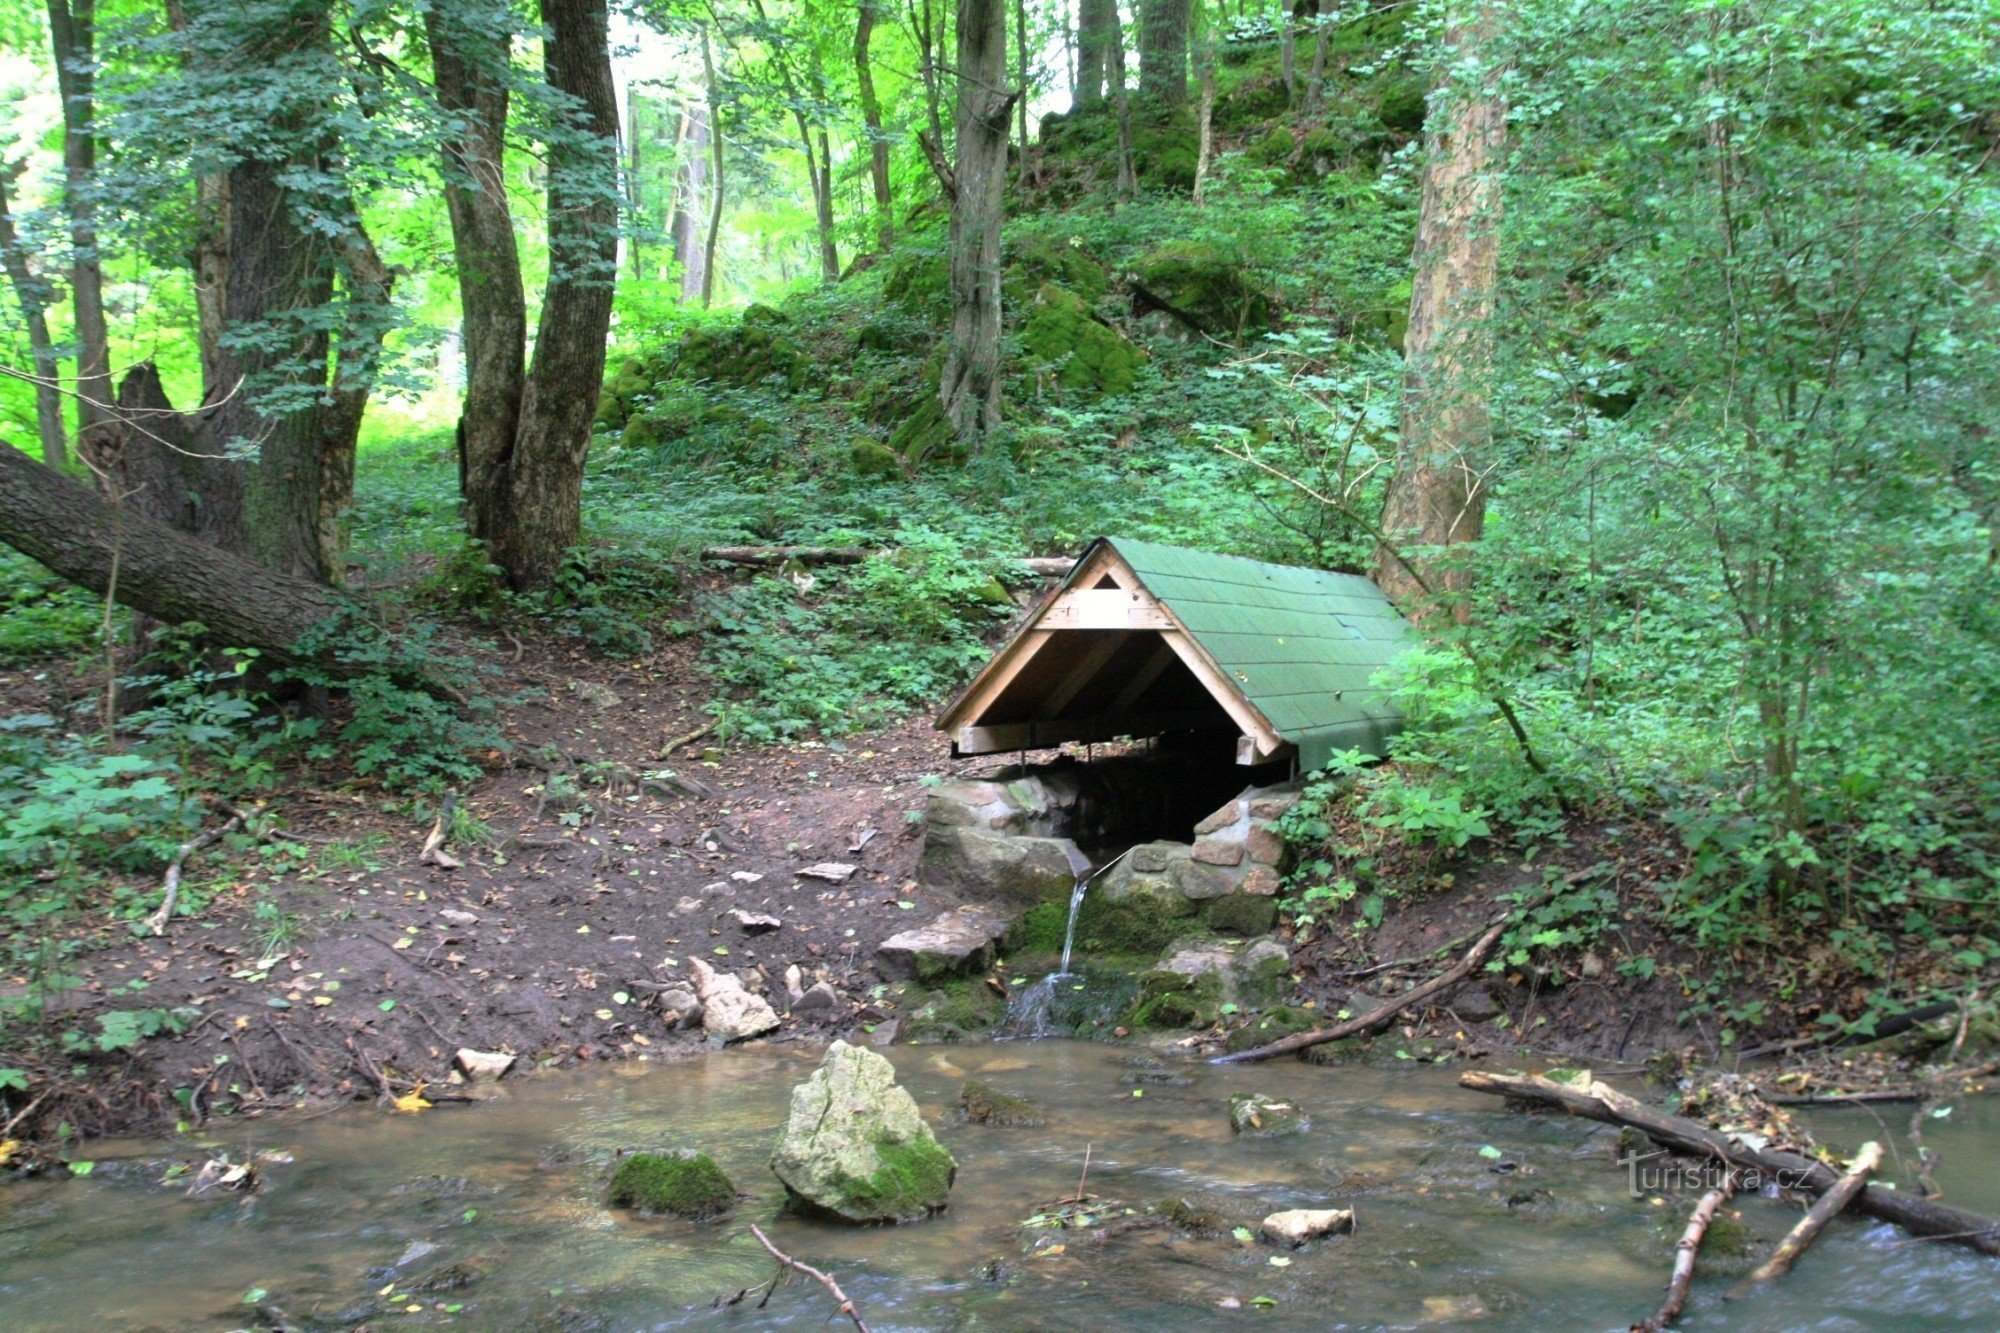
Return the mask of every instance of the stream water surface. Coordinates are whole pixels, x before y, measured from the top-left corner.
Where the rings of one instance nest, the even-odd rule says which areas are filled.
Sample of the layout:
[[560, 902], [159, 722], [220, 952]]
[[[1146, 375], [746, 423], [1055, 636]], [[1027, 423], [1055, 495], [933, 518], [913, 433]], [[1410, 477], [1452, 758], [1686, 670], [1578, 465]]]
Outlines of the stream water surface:
[[[1609, 1130], [1568, 1119], [1511, 1114], [1496, 1100], [1459, 1090], [1444, 1067], [1183, 1066], [1110, 1045], [1050, 1041], [888, 1051], [961, 1167], [947, 1214], [902, 1228], [842, 1229], [783, 1217], [781, 1189], [765, 1165], [795, 1084], [814, 1068], [819, 1051], [776, 1047], [508, 1081], [493, 1102], [395, 1117], [358, 1107], [310, 1119], [251, 1121], [177, 1139], [96, 1145], [89, 1177], [0, 1186], [0, 1326], [9, 1331], [250, 1327], [262, 1302], [303, 1328], [355, 1324], [513, 1329], [831, 1328], [826, 1293], [804, 1280], [717, 1312], [715, 1302], [773, 1273], [746, 1224], [761, 1223], [780, 1247], [835, 1274], [876, 1329], [1172, 1329], [1257, 1323], [1284, 1328], [1394, 1329], [1457, 1324], [1494, 1329], [1621, 1329], [1656, 1306], [1689, 1198], [1631, 1197]], [[1840, 1220], [1777, 1289], [1749, 1301], [1723, 1302], [1729, 1275], [1699, 1279], [1687, 1328], [1761, 1330], [2000, 1330], [2000, 1263], [1857, 1220]], [[1339, 1206], [1356, 1210], [1357, 1231], [1292, 1252], [1222, 1234], [1201, 1239], [1153, 1226], [1099, 1241], [1019, 1225], [1075, 1188], [1088, 1144], [1090, 1193], [1135, 1204], [1197, 1191], [1248, 1227], [1274, 1209]], [[630, 1216], [602, 1203], [612, 1153], [636, 1147], [703, 1147], [748, 1194], [733, 1217], [703, 1225]], [[2000, 1212], [2000, 1098], [1966, 1099], [1926, 1129], [1951, 1201]], [[196, 1198], [160, 1181], [171, 1165], [216, 1153], [273, 1155], [257, 1194]], [[950, 1109], [968, 1075], [1040, 1102], [1051, 1123], [1035, 1129], [963, 1124]], [[1311, 1117], [1308, 1133], [1280, 1139], [1235, 1139], [1226, 1112], [1232, 1090], [1295, 1099]], [[1864, 1111], [1822, 1116], [1815, 1122], [1830, 1142], [1893, 1141], [1908, 1110], [1888, 1108], [1882, 1125]], [[1760, 1238], [1781, 1235], [1797, 1210], [1750, 1198], [1742, 1218]], [[408, 1295], [426, 1276], [465, 1285]]]

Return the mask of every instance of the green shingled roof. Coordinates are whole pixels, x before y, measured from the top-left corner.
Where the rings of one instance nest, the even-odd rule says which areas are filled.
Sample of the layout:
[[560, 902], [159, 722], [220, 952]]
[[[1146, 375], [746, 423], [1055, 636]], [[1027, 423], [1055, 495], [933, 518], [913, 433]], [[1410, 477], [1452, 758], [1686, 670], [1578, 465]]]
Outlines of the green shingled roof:
[[1334, 752], [1352, 747], [1381, 756], [1400, 719], [1374, 676], [1419, 639], [1416, 631], [1374, 584], [1364, 577], [1273, 564], [1123, 538], [1099, 538], [1114, 549], [1281, 737], [1299, 747], [1301, 769], [1321, 768]]

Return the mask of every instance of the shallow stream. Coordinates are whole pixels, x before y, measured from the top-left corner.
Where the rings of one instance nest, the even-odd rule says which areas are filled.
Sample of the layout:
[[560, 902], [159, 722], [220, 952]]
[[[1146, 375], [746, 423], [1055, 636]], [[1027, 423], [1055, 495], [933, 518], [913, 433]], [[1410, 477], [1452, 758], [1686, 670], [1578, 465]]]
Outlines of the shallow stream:
[[[475, 1329], [832, 1328], [826, 1293], [804, 1280], [718, 1312], [713, 1304], [773, 1273], [746, 1224], [761, 1223], [778, 1246], [835, 1274], [875, 1329], [1175, 1329], [1192, 1327], [1622, 1329], [1657, 1305], [1689, 1198], [1631, 1197], [1610, 1130], [1563, 1118], [1511, 1114], [1497, 1100], [1459, 1090], [1446, 1067], [1184, 1066], [1111, 1045], [1049, 1041], [888, 1051], [961, 1169], [946, 1215], [903, 1228], [841, 1229], [782, 1217], [782, 1190], [765, 1166], [794, 1085], [814, 1067], [819, 1051], [777, 1047], [507, 1081], [494, 1102], [390, 1117], [360, 1106], [312, 1119], [250, 1121], [176, 1139], [94, 1145], [90, 1176], [0, 1187], [0, 1324], [9, 1330], [237, 1328], [279, 1309], [298, 1327], [451, 1325]], [[1725, 1304], [1730, 1275], [1698, 1278], [1688, 1329], [2000, 1329], [2000, 1262], [1843, 1218], [1773, 1292]], [[1223, 1234], [1205, 1239], [1147, 1226], [1101, 1241], [1019, 1225], [1075, 1188], [1089, 1146], [1089, 1192], [1135, 1205], [1197, 1191], [1248, 1228], [1274, 1209], [1339, 1206], [1356, 1210], [1357, 1231], [1293, 1252]], [[707, 1149], [748, 1195], [732, 1217], [705, 1225], [635, 1217], [604, 1206], [604, 1181], [615, 1149], [664, 1146]], [[2000, 1213], [2000, 1097], [1968, 1098], [1926, 1128], [1951, 1202]], [[197, 1198], [159, 1182], [173, 1162], [198, 1162], [217, 1151], [272, 1154], [259, 1193]], [[1040, 1102], [1051, 1122], [1040, 1129], [964, 1124], [951, 1109], [968, 1075]], [[1307, 1134], [1277, 1139], [1234, 1139], [1226, 1108], [1232, 1090], [1297, 1100], [1311, 1117]], [[1869, 1136], [1898, 1144], [1907, 1107], [1817, 1116], [1823, 1137], [1850, 1149]], [[1752, 1233], [1775, 1239], [1797, 1210], [1754, 1198], [1739, 1205]], [[413, 1293], [427, 1278], [465, 1285]]]

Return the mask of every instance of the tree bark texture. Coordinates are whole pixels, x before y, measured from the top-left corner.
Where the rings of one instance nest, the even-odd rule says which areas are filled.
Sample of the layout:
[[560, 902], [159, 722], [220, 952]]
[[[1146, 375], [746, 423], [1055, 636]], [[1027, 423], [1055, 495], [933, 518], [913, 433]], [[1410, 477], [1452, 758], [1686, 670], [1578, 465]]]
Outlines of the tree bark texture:
[[543, 0], [541, 14], [549, 34], [543, 56], [549, 86], [575, 100], [576, 121], [551, 143], [548, 194], [550, 270], [510, 465], [508, 522], [489, 541], [496, 561], [517, 589], [539, 588], [553, 580], [580, 534], [580, 493], [598, 389], [603, 377], [617, 263], [617, 113], [604, 0]]
[[726, 188], [724, 143], [718, 84], [709, 33], [705, 28], [702, 35], [702, 53], [711, 141], [712, 161], [710, 207], [702, 261], [700, 297], [704, 309], [712, 304], [717, 271], [717, 250]]
[[93, 198], [96, 146], [94, 116], [95, 0], [46, 0], [64, 119], [63, 156], [65, 177], [64, 203], [69, 225], [72, 259], [70, 276], [77, 357], [75, 389], [77, 395], [79, 448], [86, 447], [90, 435], [109, 415], [111, 395], [107, 323]]
[[31, 360], [34, 371], [37, 432], [45, 464], [59, 470], [67, 465], [67, 437], [59, 385], [60, 366], [45, 314], [54, 301], [52, 289], [30, 266], [10, 210], [6, 190], [26, 167], [26, 159], [21, 159], [0, 170], [0, 258], [16, 296], [29, 338]]
[[1187, 101], [1188, 40], [1193, 0], [1140, 0], [1139, 25], [1140, 93], [1171, 105]]
[[278, 660], [290, 660], [292, 648], [310, 628], [334, 617], [341, 608], [336, 594], [320, 582], [275, 570], [229, 553], [133, 510], [120, 510], [93, 489], [37, 463], [11, 447], [0, 445], [0, 541], [39, 561], [64, 579], [102, 595], [109, 588], [115, 563], [118, 601], [166, 623], [200, 620], [217, 640], [231, 646], [259, 648]]
[[451, 5], [434, 5], [424, 14], [439, 104], [455, 121], [456, 131], [443, 145], [443, 177], [453, 239], [467, 377], [457, 436], [461, 487], [468, 531], [476, 539], [489, 542], [505, 527], [511, 499], [511, 467], [524, 390], [527, 320], [519, 252], [505, 188], [504, 155], [509, 96], [506, 84], [509, 40], [486, 25], [463, 22]]
[[886, 250], [893, 241], [894, 229], [893, 222], [889, 143], [884, 132], [880, 105], [874, 82], [870, 48], [873, 29], [877, 18], [877, 0], [860, 0], [854, 46], [854, 57], [859, 101], [870, 151], [870, 177], [877, 222], [878, 245]]
[[1010, 112], [1016, 94], [1006, 89], [1006, 0], [958, 0], [956, 58], [956, 157], [949, 234], [951, 317], [950, 342], [941, 378], [940, 395], [943, 410], [961, 447], [977, 451], [997, 426], [1000, 418], [1001, 233]]
[[245, 484], [253, 465], [220, 454], [206, 436], [200, 419], [176, 411], [152, 362], [141, 362], [126, 373], [119, 387], [116, 420], [107, 427], [95, 452], [126, 514], [135, 513], [238, 555], [245, 547], [243, 504]]
[[[1492, 324], [1497, 276], [1501, 201], [1500, 162], [1505, 143], [1506, 105], [1494, 59], [1501, 0], [1472, 0], [1477, 8], [1447, 25], [1438, 87], [1442, 101], [1426, 143], [1405, 358], [1401, 427], [1396, 468], [1388, 486], [1381, 531], [1391, 541], [1376, 552], [1376, 581], [1394, 600], [1431, 614], [1420, 584], [1455, 602], [1461, 618], [1471, 573], [1451, 549], [1476, 541], [1482, 532], [1486, 492], [1480, 468], [1492, 437], [1487, 388], [1492, 360]], [[1417, 572], [1405, 566], [1397, 551], [1410, 559]]]
[[[226, 391], [220, 382], [219, 348], [226, 321], [226, 297], [228, 254], [228, 201], [226, 172], [206, 172], [196, 178], [194, 238], [189, 258], [197, 310], [198, 342], [203, 378], [203, 402], [214, 401]], [[185, 34], [190, 26], [185, 0], [166, 0], [165, 8], [171, 29], [178, 34]], [[193, 49], [183, 52], [183, 68], [192, 71], [197, 57]]]
[[1118, 18], [1115, 0], [1079, 0], [1077, 29], [1078, 77], [1074, 95], [1075, 104], [1079, 107], [1095, 106], [1112, 94], [1114, 80], [1122, 83], [1123, 70], [1116, 58]]
[[709, 180], [710, 125], [707, 105], [694, 103], [684, 110], [677, 169], [676, 199], [671, 231], [674, 258], [679, 275], [679, 289], [683, 302], [699, 301], [704, 290], [706, 269], [703, 230], [704, 206]]

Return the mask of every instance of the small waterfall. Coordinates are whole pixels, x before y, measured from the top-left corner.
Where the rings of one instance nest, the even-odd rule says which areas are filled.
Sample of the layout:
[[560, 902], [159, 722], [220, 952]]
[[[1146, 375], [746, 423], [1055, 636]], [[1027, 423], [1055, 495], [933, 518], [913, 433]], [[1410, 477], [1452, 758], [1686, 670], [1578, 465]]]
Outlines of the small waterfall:
[[1053, 1020], [1059, 998], [1059, 986], [1068, 982], [1073, 992], [1086, 989], [1070, 968], [1077, 922], [1089, 885], [1130, 853], [1130, 848], [1098, 867], [1079, 876], [1071, 895], [1061, 958], [1058, 969], [1020, 991], [1011, 999], [1002, 1030], [1005, 1035], [1032, 1038], [1067, 1034], [1070, 1025]]

